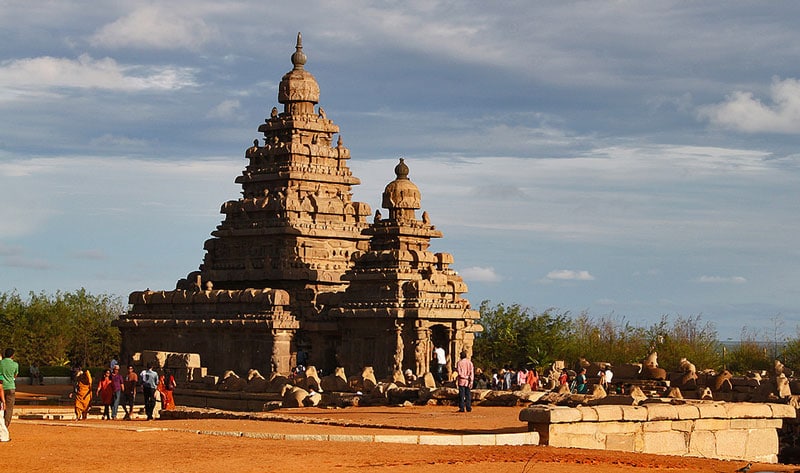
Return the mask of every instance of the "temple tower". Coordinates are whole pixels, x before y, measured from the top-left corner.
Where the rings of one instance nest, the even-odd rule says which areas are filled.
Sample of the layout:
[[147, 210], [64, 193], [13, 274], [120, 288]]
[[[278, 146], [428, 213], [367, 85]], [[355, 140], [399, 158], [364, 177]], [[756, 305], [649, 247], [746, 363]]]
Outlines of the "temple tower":
[[263, 372], [286, 372], [299, 361], [328, 368], [335, 364], [336, 323], [326, 316], [325, 310], [348, 283], [341, 279], [357, 252], [367, 250], [369, 236], [364, 234], [371, 211], [368, 204], [353, 201], [351, 187], [360, 183], [347, 166], [350, 153], [338, 135], [339, 129], [318, 107], [320, 89], [313, 75], [304, 68], [307, 58], [303, 51], [302, 36], [298, 33], [296, 51], [291, 55], [292, 70], [284, 75], [279, 85], [278, 102], [284, 106], [280, 113], [276, 106], [258, 129], [263, 135], [263, 146], [257, 141], [244, 152], [248, 164], [236, 181], [242, 186], [241, 198], [223, 203], [221, 211], [225, 218], [204, 244], [206, 255], [198, 270], [179, 280], [174, 291], [140, 291], [130, 294], [131, 310], [116, 322], [123, 335], [123, 353], [128, 354], [143, 350], [198, 351], [211, 371], [259, 369]]
[[[279, 86], [278, 100], [283, 106], [283, 113], [273, 108], [271, 115], [258, 129], [264, 135], [262, 147], [257, 142], [245, 152], [249, 163], [236, 182], [242, 185], [242, 198], [223, 203], [221, 211], [226, 217], [205, 243], [206, 256], [199, 272], [203, 281], [213, 281], [215, 287], [223, 289], [242, 289], [250, 287], [265, 287], [286, 289], [292, 297], [292, 309], [300, 319], [315, 317], [326, 301], [317, 299], [318, 295], [343, 290], [345, 285], [340, 276], [352, 265], [353, 253], [367, 249], [367, 237], [361, 233], [368, 225], [366, 218], [371, 212], [367, 203], [353, 202], [351, 187], [360, 183], [347, 166], [350, 155], [340, 136], [334, 145], [334, 137], [340, 130], [326, 115], [322, 108], [314, 109], [319, 100], [319, 87], [313, 75], [303, 68], [307, 60], [302, 48], [302, 37], [298, 33], [296, 51], [291, 57], [293, 69], [284, 75]], [[189, 276], [189, 284], [197, 276]]]
[[471, 348], [478, 315], [460, 295], [467, 291], [464, 282], [450, 267], [452, 255], [429, 251], [430, 239], [442, 237], [424, 213], [417, 219], [421, 196], [418, 188], [408, 178], [409, 169], [402, 160], [395, 170], [397, 178], [385, 187], [382, 206], [389, 211], [386, 220], [377, 212], [373, 223], [369, 224], [370, 206], [352, 199], [352, 186], [359, 184], [346, 164], [350, 156], [336, 126], [319, 106], [319, 87], [313, 75], [306, 70], [302, 39], [299, 33], [290, 71], [280, 81], [278, 99], [284, 110], [275, 107], [258, 129], [264, 136], [245, 151], [247, 166], [236, 180], [241, 186], [241, 198], [225, 202], [220, 209], [224, 217], [204, 246], [206, 253], [200, 268], [179, 281], [173, 291], [133, 291], [128, 299], [132, 307], [114, 323], [121, 331], [123, 357], [145, 350], [200, 353], [203, 364], [216, 375], [231, 369], [241, 374], [254, 367], [264, 374], [275, 372], [286, 374], [295, 364], [311, 364], [327, 373], [342, 365], [350, 374], [372, 365], [378, 377], [405, 367], [424, 374], [434, 344], [441, 344], [449, 355]]
[[418, 376], [428, 371], [434, 345], [441, 345], [447, 353], [452, 365], [457, 359], [453, 354], [465, 349], [471, 351], [475, 332], [482, 328], [475, 323], [479, 315], [461, 295], [467, 291], [466, 285], [458, 274], [449, 267], [453, 260], [452, 254], [429, 252], [431, 238], [439, 238], [443, 236], [430, 222], [426, 211], [418, 221], [415, 214], [421, 207], [421, 194], [417, 186], [408, 178], [409, 169], [402, 158], [395, 168], [396, 179], [387, 185], [382, 195], [382, 206], [389, 211], [386, 220], [377, 211], [373, 223], [367, 231], [371, 236], [369, 251], [359, 256], [354, 267], [344, 276], [350, 283], [339, 306], [331, 311], [338, 319], [341, 335], [339, 357], [347, 372], [372, 362], [376, 375], [383, 376], [395, 370], [412, 369]]

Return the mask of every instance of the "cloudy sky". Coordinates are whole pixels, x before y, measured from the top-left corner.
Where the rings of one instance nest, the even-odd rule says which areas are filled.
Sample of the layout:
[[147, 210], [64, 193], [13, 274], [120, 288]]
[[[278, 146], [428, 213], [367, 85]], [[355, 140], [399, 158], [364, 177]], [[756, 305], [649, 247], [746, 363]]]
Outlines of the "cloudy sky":
[[451, 1], [371, 2], [352, 0], [309, 2], [224, 1], [84, 2], [0, 0], [0, 290], [55, 292], [80, 288], [123, 296], [143, 288], [168, 289], [202, 262], [204, 241], [220, 221], [219, 204], [240, 195], [234, 180], [245, 165], [244, 151], [259, 135], [256, 129], [277, 102], [277, 83], [288, 70], [297, 32], [302, 30], [308, 65], [321, 86], [321, 103], [352, 152], [351, 169], [362, 181], [354, 196], [376, 208], [398, 157], [405, 157], [431, 219], [445, 234], [433, 247], [453, 254], [475, 307], [484, 299], [543, 310], [552, 307], [646, 325], [666, 316], [696, 316], [714, 323], [722, 338], [738, 338], [742, 329], [782, 324], [791, 336], [800, 322], [800, 218], [800, 68], [800, 4], [793, 2], [517, 2]]

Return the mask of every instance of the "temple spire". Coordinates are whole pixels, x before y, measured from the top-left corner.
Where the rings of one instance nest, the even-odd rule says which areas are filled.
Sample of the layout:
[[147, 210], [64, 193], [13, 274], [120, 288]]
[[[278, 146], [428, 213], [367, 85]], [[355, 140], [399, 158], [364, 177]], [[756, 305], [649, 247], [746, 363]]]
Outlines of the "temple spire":
[[303, 51], [302, 40], [302, 36], [301, 32], [298, 32], [297, 37], [296, 51], [291, 55], [291, 60], [295, 69], [302, 69], [306, 62], [307, 58]]

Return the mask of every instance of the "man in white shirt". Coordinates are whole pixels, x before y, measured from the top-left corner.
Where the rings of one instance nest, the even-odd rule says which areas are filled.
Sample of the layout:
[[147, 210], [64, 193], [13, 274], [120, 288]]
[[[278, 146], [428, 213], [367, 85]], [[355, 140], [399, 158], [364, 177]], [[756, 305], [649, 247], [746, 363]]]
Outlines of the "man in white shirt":
[[611, 365], [606, 365], [605, 370], [605, 388], [608, 390], [611, 386], [612, 381], [613, 377], [613, 373], [611, 369]]
[[437, 345], [434, 350], [434, 356], [436, 363], [436, 365], [434, 373], [434, 377], [437, 384], [441, 386], [443, 382], [443, 378], [447, 361], [446, 360], [446, 354], [443, 347]]
[[154, 368], [153, 364], [151, 362], [146, 370], [144, 370], [140, 373], [139, 380], [142, 386], [142, 390], [144, 398], [145, 410], [147, 416], [147, 420], [153, 420], [153, 412], [156, 404], [155, 395], [158, 383], [158, 375]]

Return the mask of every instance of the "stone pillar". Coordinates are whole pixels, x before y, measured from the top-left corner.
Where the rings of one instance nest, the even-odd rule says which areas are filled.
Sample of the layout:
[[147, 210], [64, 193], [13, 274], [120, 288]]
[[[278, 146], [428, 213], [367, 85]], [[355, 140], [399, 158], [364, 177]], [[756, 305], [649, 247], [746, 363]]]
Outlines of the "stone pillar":
[[402, 324], [395, 324], [395, 337], [396, 341], [395, 346], [394, 363], [393, 370], [399, 371], [403, 371], [404, 348], [404, 344], [402, 335], [403, 329]]
[[457, 341], [454, 336], [456, 332], [454, 330], [451, 325], [451, 327], [446, 328], [446, 332], [448, 340], [450, 344], [449, 357], [448, 363], [446, 367], [445, 379], [449, 381], [451, 373], [455, 370], [455, 364], [459, 358], [459, 354], [458, 350], [459, 346]]
[[419, 327], [416, 328], [416, 339], [414, 340], [415, 352], [415, 375], [420, 376], [424, 375], [425, 373], [429, 371], [430, 359], [430, 352], [428, 344], [429, 335], [427, 329]]
[[272, 353], [270, 363], [273, 372], [284, 374], [290, 373], [291, 369], [290, 363], [291, 353], [292, 332], [284, 330], [277, 330], [273, 329], [272, 332], [273, 341], [272, 348]]

